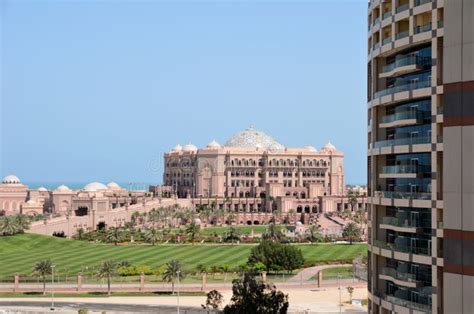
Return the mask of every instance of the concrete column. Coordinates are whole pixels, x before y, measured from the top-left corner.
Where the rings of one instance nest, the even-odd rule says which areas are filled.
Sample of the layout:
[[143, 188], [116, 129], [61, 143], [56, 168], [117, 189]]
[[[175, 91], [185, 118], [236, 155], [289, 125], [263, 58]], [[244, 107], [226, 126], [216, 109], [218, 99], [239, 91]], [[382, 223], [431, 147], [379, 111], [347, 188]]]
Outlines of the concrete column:
[[266, 282], [267, 280], [267, 273], [268, 272], [264, 271], [261, 273], [262, 281], [262, 282]]
[[142, 272], [140, 275], [140, 284], [139, 291], [143, 291], [144, 290], [145, 278], [145, 274]]
[[322, 285], [323, 277], [323, 271], [319, 271], [318, 274], [318, 287], [319, 289]]
[[202, 273], [201, 275], [202, 281], [201, 291], [204, 291], [206, 287], [207, 279], [206, 273]]
[[82, 273], [79, 273], [77, 277], [77, 290], [78, 292], [82, 290], [82, 288], [83, 278]]
[[14, 279], [14, 285], [13, 292], [17, 292], [19, 289], [19, 274], [15, 274]]

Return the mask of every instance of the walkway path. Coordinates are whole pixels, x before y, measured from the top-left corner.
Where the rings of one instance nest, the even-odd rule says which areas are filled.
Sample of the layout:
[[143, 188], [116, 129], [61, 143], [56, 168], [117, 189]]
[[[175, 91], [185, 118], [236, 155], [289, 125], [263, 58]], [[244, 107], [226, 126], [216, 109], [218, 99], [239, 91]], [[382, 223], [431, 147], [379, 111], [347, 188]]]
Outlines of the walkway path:
[[308, 281], [313, 277], [317, 275], [321, 270], [332, 268], [342, 267], [353, 266], [350, 264], [337, 264], [335, 265], [325, 265], [317, 266], [306, 268], [301, 271], [294, 276], [288, 279], [288, 282], [295, 282]]

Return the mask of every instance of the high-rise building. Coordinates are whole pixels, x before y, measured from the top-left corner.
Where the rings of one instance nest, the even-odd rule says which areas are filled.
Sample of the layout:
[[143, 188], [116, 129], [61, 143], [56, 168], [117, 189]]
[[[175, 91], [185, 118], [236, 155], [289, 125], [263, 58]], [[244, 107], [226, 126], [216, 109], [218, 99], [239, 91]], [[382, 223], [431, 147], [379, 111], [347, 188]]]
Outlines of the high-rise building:
[[369, 238], [368, 271], [369, 313], [474, 313], [474, 0], [371, 0], [368, 9], [368, 150]]

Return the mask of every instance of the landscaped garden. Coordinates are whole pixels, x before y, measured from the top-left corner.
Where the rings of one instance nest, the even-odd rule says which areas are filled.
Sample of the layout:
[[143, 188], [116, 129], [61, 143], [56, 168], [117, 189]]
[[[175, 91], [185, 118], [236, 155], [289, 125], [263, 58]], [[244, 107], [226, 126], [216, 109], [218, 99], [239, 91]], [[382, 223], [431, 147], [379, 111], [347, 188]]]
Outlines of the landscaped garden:
[[[247, 262], [251, 249], [256, 246], [252, 244], [233, 245], [229, 244], [183, 244], [137, 245], [118, 245], [86, 242], [31, 234], [16, 234], [18, 235], [0, 237], [0, 256], [2, 267], [0, 271], [1, 280], [12, 277], [15, 273], [26, 276], [32, 275], [34, 265], [39, 261], [49, 259], [57, 266], [55, 271], [60, 276], [75, 276], [79, 272], [92, 272], [105, 260], [113, 260], [117, 262], [126, 261], [133, 265], [149, 267], [153, 270], [161, 267], [169, 261], [174, 259], [180, 261], [185, 269], [189, 271], [197, 271], [198, 265], [206, 265], [207, 267], [228, 265], [230, 269], [234, 270]], [[324, 244], [294, 244], [302, 251], [306, 266], [322, 263], [343, 262], [351, 262], [354, 257], [367, 254], [367, 244], [339, 245], [322, 243]]]

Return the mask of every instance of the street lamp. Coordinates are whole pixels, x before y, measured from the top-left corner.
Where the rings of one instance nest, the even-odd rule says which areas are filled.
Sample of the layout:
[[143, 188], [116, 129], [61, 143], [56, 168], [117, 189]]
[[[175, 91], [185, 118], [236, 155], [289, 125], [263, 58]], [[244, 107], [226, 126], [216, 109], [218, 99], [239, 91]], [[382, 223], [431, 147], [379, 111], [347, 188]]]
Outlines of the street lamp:
[[338, 280], [339, 298], [339, 313], [342, 313], [342, 307], [341, 292], [342, 292], [341, 289], [340, 278], [341, 280], [341, 276], [338, 272], [337, 276]]
[[51, 291], [51, 309], [53, 312], [55, 308], [54, 303], [54, 271], [55, 265], [51, 265], [52, 274], [51, 281], [52, 279], [51, 284], [52, 282]]
[[177, 284], [178, 282], [177, 287], [177, 314], [181, 313], [180, 312], [180, 306], [179, 302], [180, 292], [180, 270], [178, 270], [177, 273]]

